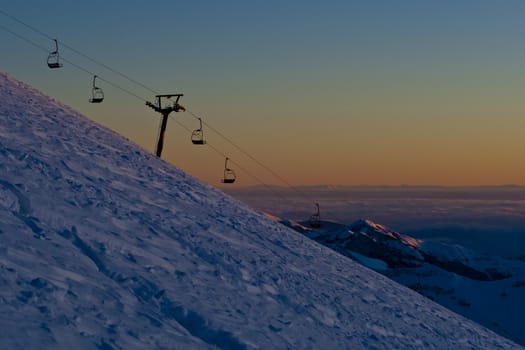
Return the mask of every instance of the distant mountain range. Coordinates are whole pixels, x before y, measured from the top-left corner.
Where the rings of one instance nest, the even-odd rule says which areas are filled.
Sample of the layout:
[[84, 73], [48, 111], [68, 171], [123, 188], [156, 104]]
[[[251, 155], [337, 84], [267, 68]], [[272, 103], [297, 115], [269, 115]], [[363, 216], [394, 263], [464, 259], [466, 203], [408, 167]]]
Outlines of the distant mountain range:
[[510, 260], [492, 256], [483, 256], [461, 246], [416, 239], [407, 235], [401, 234], [369, 220], [359, 220], [349, 225], [344, 225], [331, 222], [322, 222], [321, 228], [311, 228], [307, 222], [303, 223], [280, 219], [281, 223], [326, 246], [406, 286], [452, 310], [469, 318], [521, 344], [525, 344], [525, 323], [523, 319], [525, 312], [525, 263], [520, 260]]

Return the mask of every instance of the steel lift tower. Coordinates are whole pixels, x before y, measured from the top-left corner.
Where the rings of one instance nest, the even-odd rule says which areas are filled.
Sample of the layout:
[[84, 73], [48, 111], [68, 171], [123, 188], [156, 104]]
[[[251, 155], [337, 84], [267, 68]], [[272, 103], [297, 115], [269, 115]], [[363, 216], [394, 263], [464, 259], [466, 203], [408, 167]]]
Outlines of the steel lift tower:
[[[162, 119], [159, 134], [156, 151], [156, 154], [160, 159], [162, 151], [164, 142], [164, 135], [166, 130], [168, 118], [171, 112], [176, 112], [185, 111], [185, 108], [178, 103], [183, 94], [166, 94], [162, 95], [156, 95], [157, 104], [152, 103], [147, 100], [146, 105], [150, 107], [154, 110], [162, 115]], [[172, 97], [176, 97], [175, 102], [171, 105], [165, 102], [164, 104], [169, 106], [163, 107], [162, 102], [164, 100], [174, 98]]]

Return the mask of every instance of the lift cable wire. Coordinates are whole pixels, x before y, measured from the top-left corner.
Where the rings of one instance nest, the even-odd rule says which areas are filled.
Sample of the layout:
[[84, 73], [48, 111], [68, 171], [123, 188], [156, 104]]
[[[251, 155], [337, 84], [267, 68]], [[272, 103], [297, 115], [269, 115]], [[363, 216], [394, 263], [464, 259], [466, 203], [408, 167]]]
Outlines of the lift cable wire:
[[[207, 140], [206, 145], [216, 152], [219, 155], [224, 158], [228, 158], [234, 165], [253, 179], [259, 183], [272, 193], [284, 201], [289, 202], [289, 200], [279, 193], [274, 190], [271, 186], [267, 184], [259, 178], [242, 166], [237, 162], [228, 157], [225, 153], [222, 152], [217, 148], [212, 145]], [[174, 117], [170, 116], [174, 122], [191, 134], [192, 130], [186, 126]]]
[[[285, 185], [309, 200], [312, 200], [298, 189], [292, 185], [278, 174], [272, 169], [262, 163], [249, 153], [235, 143], [221, 132], [205, 121], [202, 122], [211, 130], [221, 137], [246, 156], [268, 172]], [[127, 75], [116, 70], [99, 61], [92, 58], [61, 41], [58, 42], [62, 45], [75, 53], [93, 62], [139, 86], [159, 96], [159, 93], [140, 82], [131, 78]], [[40, 30], [11, 15], [0, 9], [0, 13], [19, 23], [28, 28], [50, 40], [55, 40], [52, 37]], [[126, 90], [126, 92], [146, 102], [146, 100]], [[195, 118], [200, 119], [196, 114], [188, 110], [187, 112]], [[100, 78], [102, 80], [113, 86], [122, 90], [122, 88], [118, 87], [112, 83]], [[71, 62], [64, 59], [62, 60], [71, 64]], [[79, 68], [85, 71], [86, 70], [77, 66]]]
[[[48, 49], [7, 28], [0, 24], [0, 28], [6, 31], [20, 39], [36, 47], [45, 52], [48, 52]], [[99, 79], [118, 89], [119, 89], [140, 100], [146, 102], [147, 100], [135, 94], [128, 90], [123, 88], [116, 84], [112, 83], [112, 82], [97, 75]], [[230, 161], [236, 165], [240, 169], [266, 188], [271, 189], [271, 187], [263, 181], [248, 171], [237, 162], [230, 159]], [[63, 61], [92, 76], [96, 75], [87, 69], [69, 60], [62, 58]], [[208, 143], [206, 144], [211, 148], [217, 153], [223, 157], [226, 157], [226, 155], [215, 147]], [[176, 119], [170, 116], [173, 120], [187, 131], [191, 133], [191, 130], [181, 123]], [[208, 126], [222, 137], [225, 138], [225, 136], [220, 133], [210, 126]], [[279, 197], [283, 197], [279, 193]], [[195, 116], [192, 112], [191, 114]]]
[[0, 24], [0, 28], [18, 38], [36, 47], [46, 52], [49, 52], [49, 50], [41, 45], [34, 42], [15, 32], [11, 30]]
[[[241, 166], [240, 164], [236, 162], [224, 153], [217, 148], [212, 145], [207, 141], [206, 144], [208, 146], [223, 158], [227, 158], [240, 169], [246, 173], [250, 176], [255, 180], [260, 183], [264, 186], [268, 186], [269, 187], [270, 186], [264, 183], [264, 182]], [[183, 124], [172, 116], [170, 116], [170, 118], [189, 133], [191, 134], [192, 130]]]
[[[152, 89], [144, 84], [113, 68], [87, 55], [67, 44], [61, 41], [57, 41], [60, 45], [70, 50], [80, 56], [85, 58], [90, 61], [104, 68], [113, 73], [118, 75], [144, 89], [157, 95], [160, 93]], [[28, 24], [14, 16], [9, 14], [4, 11], [0, 9], [0, 13], [18, 23], [26, 27], [48, 39], [53, 41], [54, 38], [42, 31]]]
[[[204, 120], [203, 124], [222, 138], [243, 154], [267, 171], [289, 188], [293, 190], [305, 199], [311, 202], [312, 198], [291, 184], [283, 178], [272, 169], [258, 160], [248, 152], [242, 148], [221, 132]], [[77, 54], [95, 63], [137, 85], [145, 89], [158, 95], [158, 92], [120, 72], [110, 67], [105, 64], [94, 59], [85, 54], [62, 42], [58, 41], [63, 46]], [[62, 57], [63, 61], [80, 70], [92, 76], [96, 75], [102, 81], [144, 102], [148, 102], [144, 98], [117, 84], [96, 74], [85, 68], [69, 60]], [[0, 13], [23, 25], [28, 28], [50, 40], [54, 41], [55, 39], [45, 33], [13, 16], [0, 9]], [[1, 29], [34, 46], [45, 52], [50, 50], [5, 27], [6, 26], [0, 25]], [[231, 160], [237, 167], [268, 189], [272, 189], [269, 185], [265, 183], [252, 174], [235, 161]], [[213, 149], [223, 157], [227, 156], [211, 145], [208, 146]], [[190, 115], [197, 119], [202, 119], [191, 111], [187, 110]], [[280, 198], [284, 199], [282, 195], [278, 194]], [[176, 120], [177, 123], [182, 126], [180, 122]], [[188, 131], [187, 127], [183, 126]], [[272, 192], [276, 193], [273, 189]]]
[[[144, 102], [147, 102], [147, 100], [132, 92], [104, 78], [97, 75], [98, 79], [130, 95]], [[96, 74], [86, 69], [81, 66], [76, 64], [69, 60], [62, 58], [63, 61], [75, 67], [80, 70], [85, 72], [92, 76], [96, 75]]]
[[68, 45], [61, 41], [59, 41], [60, 44], [65, 47], [77, 54], [89, 60], [94, 63], [99, 65], [112, 72], [141, 87], [155, 94], [155, 95], [159, 95], [158, 91], [153, 90], [145, 85], [116, 70], [84, 54]]
[[[292, 185], [278, 174], [272, 169], [268, 166], [262, 163], [249, 153], [242, 148], [221, 132], [212, 126], [207, 122], [203, 120], [203, 124], [218, 135], [225, 140], [235, 148], [268, 172], [291, 189], [295, 191], [299, 194], [305, 199], [312, 200], [311, 198], [294, 186]], [[197, 115], [189, 110], [185, 110], [196, 119], [202, 119]]]
[[[113, 86], [113, 87], [122, 91], [144, 102], [148, 101], [147, 100], [134, 93], [129, 90], [124, 88], [119, 85], [114, 83], [109, 80], [102, 77], [79, 65], [75, 63], [70, 60], [66, 59], [61, 56], [61, 60], [78, 69], [92, 76], [96, 75], [99, 80], [103, 81], [109, 85]], [[0, 24], [0, 29], [1, 29], [24, 41], [41, 50], [45, 52], [49, 52], [49, 50], [41, 45], [11, 30]]]

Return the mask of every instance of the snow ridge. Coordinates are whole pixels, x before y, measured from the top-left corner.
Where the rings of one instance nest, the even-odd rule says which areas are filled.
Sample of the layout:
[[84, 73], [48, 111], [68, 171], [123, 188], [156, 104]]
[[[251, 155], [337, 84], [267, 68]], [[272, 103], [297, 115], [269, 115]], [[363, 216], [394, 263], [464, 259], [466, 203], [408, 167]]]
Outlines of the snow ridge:
[[12, 349], [349, 349], [395, 348], [412, 349], [520, 349], [517, 345], [316, 243], [258, 214], [214, 188], [204, 184], [141, 149], [136, 145], [7, 75], [0, 73], [0, 261], [0, 348]]
[[483, 256], [461, 246], [422, 240], [398, 233], [371, 221], [361, 219], [349, 225], [345, 225], [324, 221], [321, 228], [315, 229], [287, 220], [281, 220], [282, 223], [326, 246], [406, 286], [452, 310], [473, 320], [521, 344], [525, 344], [525, 327], [521, 321], [522, 316], [525, 312], [525, 306], [522, 301], [525, 297], [525, 265], [521, 261], [504, 259], [500, 257]]

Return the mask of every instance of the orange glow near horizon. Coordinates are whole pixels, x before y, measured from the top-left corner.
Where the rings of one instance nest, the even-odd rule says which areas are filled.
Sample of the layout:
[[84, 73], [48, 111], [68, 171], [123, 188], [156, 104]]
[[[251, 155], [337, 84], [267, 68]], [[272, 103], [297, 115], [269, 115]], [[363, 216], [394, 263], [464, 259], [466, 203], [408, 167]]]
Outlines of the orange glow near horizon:
[[[231, 16], [229, 5], [198, 7], [190, 2], [179, 4], [173, 10], [151, 16], [139, 10], [142, 5], [127, 6], [125, 10], [143, 17], [144, 25], [123, 21], [114, 27], [114, 19], [122, 9], [118, 6], [97, 14], [95, 22], [77, 14], [97, 10], [85, 4], [72, 2], [62, 6], [59, 22], [54, 12], [28, 13], [20, 2], [11, 2], [9, 10], [40, 29], [53, 22], [54, 30], [82, 51], [152, 87], [149, 91], [65, 50], [64, 56], [107, 79], [137, 94], [133, 97], [101, 80], [96, 82], [105, 92], [105, 102], [95, 107], [88, 103], [92, 76], [67, 64], [59, 71], [50, 71], [45, 64], [46, 54], [7, 33], [1, 33], [2, 46], [10, 48], [2, 69], [153, 152], [158, 132], [159, 115], [145, 106], [142, 99], [153, 101], [155, 93], [185, 93], [180, 103], [201, 117], [292, 185], [446, 185], [451, 186], [525, 184], [524, 100], [525, 23], [519, 15], [525, 4], [467, 3], [439, 2], [398, 4], [390, 1], [350, 2], [337, 5], [304, 4], [299, 12], [293, 5], [274, 12], [274, 5], [251, 3], [242, 8], [243, 16]], [[205, 126], [204, 130], [208, 146], [191, 145], [189, 131], [177, 125], [176, 120], [190, 130], [197, 128], [197, 120], [187, 113], [179, 113], [168, 124], [163, 159], [210, 184], [220, 185], [225, 155], [229, 157], [238, 176], [235, 187], [261, 184], [284, 185], [283, 182]], [[195, 18], [181, 16], [175, 23], [170, 15], [176, 10], [181, 13], [204, 14], [208, 18], [195, 29]], [[152, 40], [159, 32], [178, 37], [175, 44]], [[26, 36], [26, 29], [14, 22], [9, 28]], [[97, 38], [96, 45], [85, 39], [86, 32]]]

